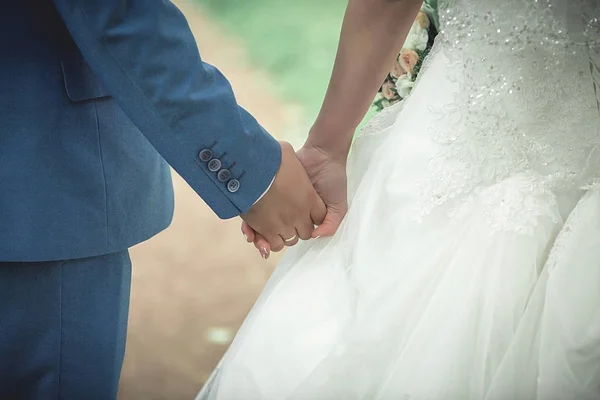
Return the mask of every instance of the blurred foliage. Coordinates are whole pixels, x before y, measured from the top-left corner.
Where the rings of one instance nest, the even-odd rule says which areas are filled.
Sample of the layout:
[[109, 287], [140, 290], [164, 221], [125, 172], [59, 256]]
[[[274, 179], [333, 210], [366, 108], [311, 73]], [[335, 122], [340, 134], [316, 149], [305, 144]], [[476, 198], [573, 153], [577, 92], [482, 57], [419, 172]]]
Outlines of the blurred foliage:
[[269, 71], [283, 98], [289, 99], [304, 107], [309, 121], [314, 120], [323, 98], [331, 72], [336, 52], [343, 17], [348, 0], [195, 0], [228, 29], [243, 41], [254, 64]]

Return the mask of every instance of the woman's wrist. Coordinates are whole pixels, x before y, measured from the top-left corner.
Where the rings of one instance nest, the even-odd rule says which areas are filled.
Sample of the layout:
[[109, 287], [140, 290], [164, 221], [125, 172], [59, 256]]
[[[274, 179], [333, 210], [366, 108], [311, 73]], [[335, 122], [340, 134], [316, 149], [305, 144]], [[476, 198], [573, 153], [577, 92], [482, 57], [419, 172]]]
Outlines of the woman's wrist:
[[348, 155], [351, 145], [354, 133], [354, 129], [344, 128], [340, 127], [315, 124], [310, 130], [307, 140], [304, 146], [307, 147], [313, 147], [326, 154], [332, 158], [345, 161]]
[[324, 138], [319, 135], [316, 138], [309, 136], [303, 147], [311, 148], [315, 149], [332, 159], [333, 159], [345, 162], [348, 156], [350, 148], [350, 143], [341, 143], [335, 140], [331, 140], [334, 138]]

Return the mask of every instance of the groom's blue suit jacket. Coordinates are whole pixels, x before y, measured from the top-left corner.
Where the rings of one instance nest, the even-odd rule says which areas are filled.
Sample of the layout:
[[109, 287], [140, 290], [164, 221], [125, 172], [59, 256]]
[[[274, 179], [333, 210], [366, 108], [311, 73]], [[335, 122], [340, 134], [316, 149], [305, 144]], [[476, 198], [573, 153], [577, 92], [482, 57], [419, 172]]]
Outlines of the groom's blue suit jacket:
[[176, 170], [220, 217], [229, 218], [247, 211], [268, 186], [279, 167], [280, 147], [247, 112], [238, 106], [228, 82], [216, 69], [201, 60], [187, 22], [177, 8], [167, 0], [1, 0], [0, 7], [0, 261], [42, 261], [85, 257], [115, 252], [145, 240], [166, 227], [172, 218], [173, 196], [168, 163]]

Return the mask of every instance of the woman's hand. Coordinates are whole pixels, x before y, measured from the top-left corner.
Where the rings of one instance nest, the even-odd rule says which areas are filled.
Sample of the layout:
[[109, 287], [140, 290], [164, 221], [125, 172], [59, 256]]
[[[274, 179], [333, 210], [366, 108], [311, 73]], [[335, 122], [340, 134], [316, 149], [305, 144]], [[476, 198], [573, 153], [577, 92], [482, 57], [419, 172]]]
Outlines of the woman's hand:
[[[338, 154], [330, 152], [308, 142], [296, 153], [317, 193], [326, 205], [327, 211], [324, 221], [314, 230], [310, 236], [302, 236], [299, 238], [305, 240], [322, 236], [327, 237], [335, 234], [347, 212], [347, 185], [346, 164], [347, 152], [342, 152]], [[245, 223], [242, 223], [242, 230], [248, 242], [253, 242], [265, 260], [269, 257], [271, 249], [267, 241]]]
[[327, 213], [323, 223], [316, 228], [312, 234], [312, 238], [323, 236], [333, 236], [336, 232], [346, 214], [348, 208], [347, 199], [347, 185], [346, 164], [347, 154], [343, 153], [338, 155], [307, 143], [297, 153], [298, 158], [305, 169], [317, 193], [326, 205]]
[[314, 188], [311, 180], [308, 176], [303, 165], [298, 158], [292, 146], [286, 142], [281, 142], [281, 164], [270, 188], [261, 199], [252, 206], [246, 214], [240, 216], [253, 230], [261, 233], [262, 237], [268, 242], [271, 250], [280, 252], [284, 247], [296, 244], [299, 238], [310, 237], [314, 229], [315, 224], [322, 224], [327, 211], [324, 203]]
[[[367, 112], [378, 90], [395, 61], [422, 5], [423, 0], [349, 0], [344, 20], [334, 68], [324, 102], [305, 146], [298, 152], [298, 156], [317, 192], [322, 197], [327, 209], [327, 214], [322, 224], [312, 232], [312, 237], [334, 235], [347, 211], [346, 192], [346, 157], [351, 144], [354, 131]], [[242, 229], [249, 242], [254, 242], [264, 258], [268, 258], [270, 250], [267, 244], [247, 226], [243, 225]], [[285, 244], [294, 245], [295, 241]]]

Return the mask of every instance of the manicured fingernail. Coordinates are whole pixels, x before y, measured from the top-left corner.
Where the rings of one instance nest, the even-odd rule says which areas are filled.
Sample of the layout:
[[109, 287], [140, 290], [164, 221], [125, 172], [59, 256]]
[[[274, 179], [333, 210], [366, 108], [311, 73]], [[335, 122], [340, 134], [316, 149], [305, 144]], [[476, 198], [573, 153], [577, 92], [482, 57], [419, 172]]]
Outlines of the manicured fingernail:
[[269, 253], [266, 248], [262, 247], [264, 248], [261, 248], [260, 252], [262, 257], [266, 260], [268, 259]]

